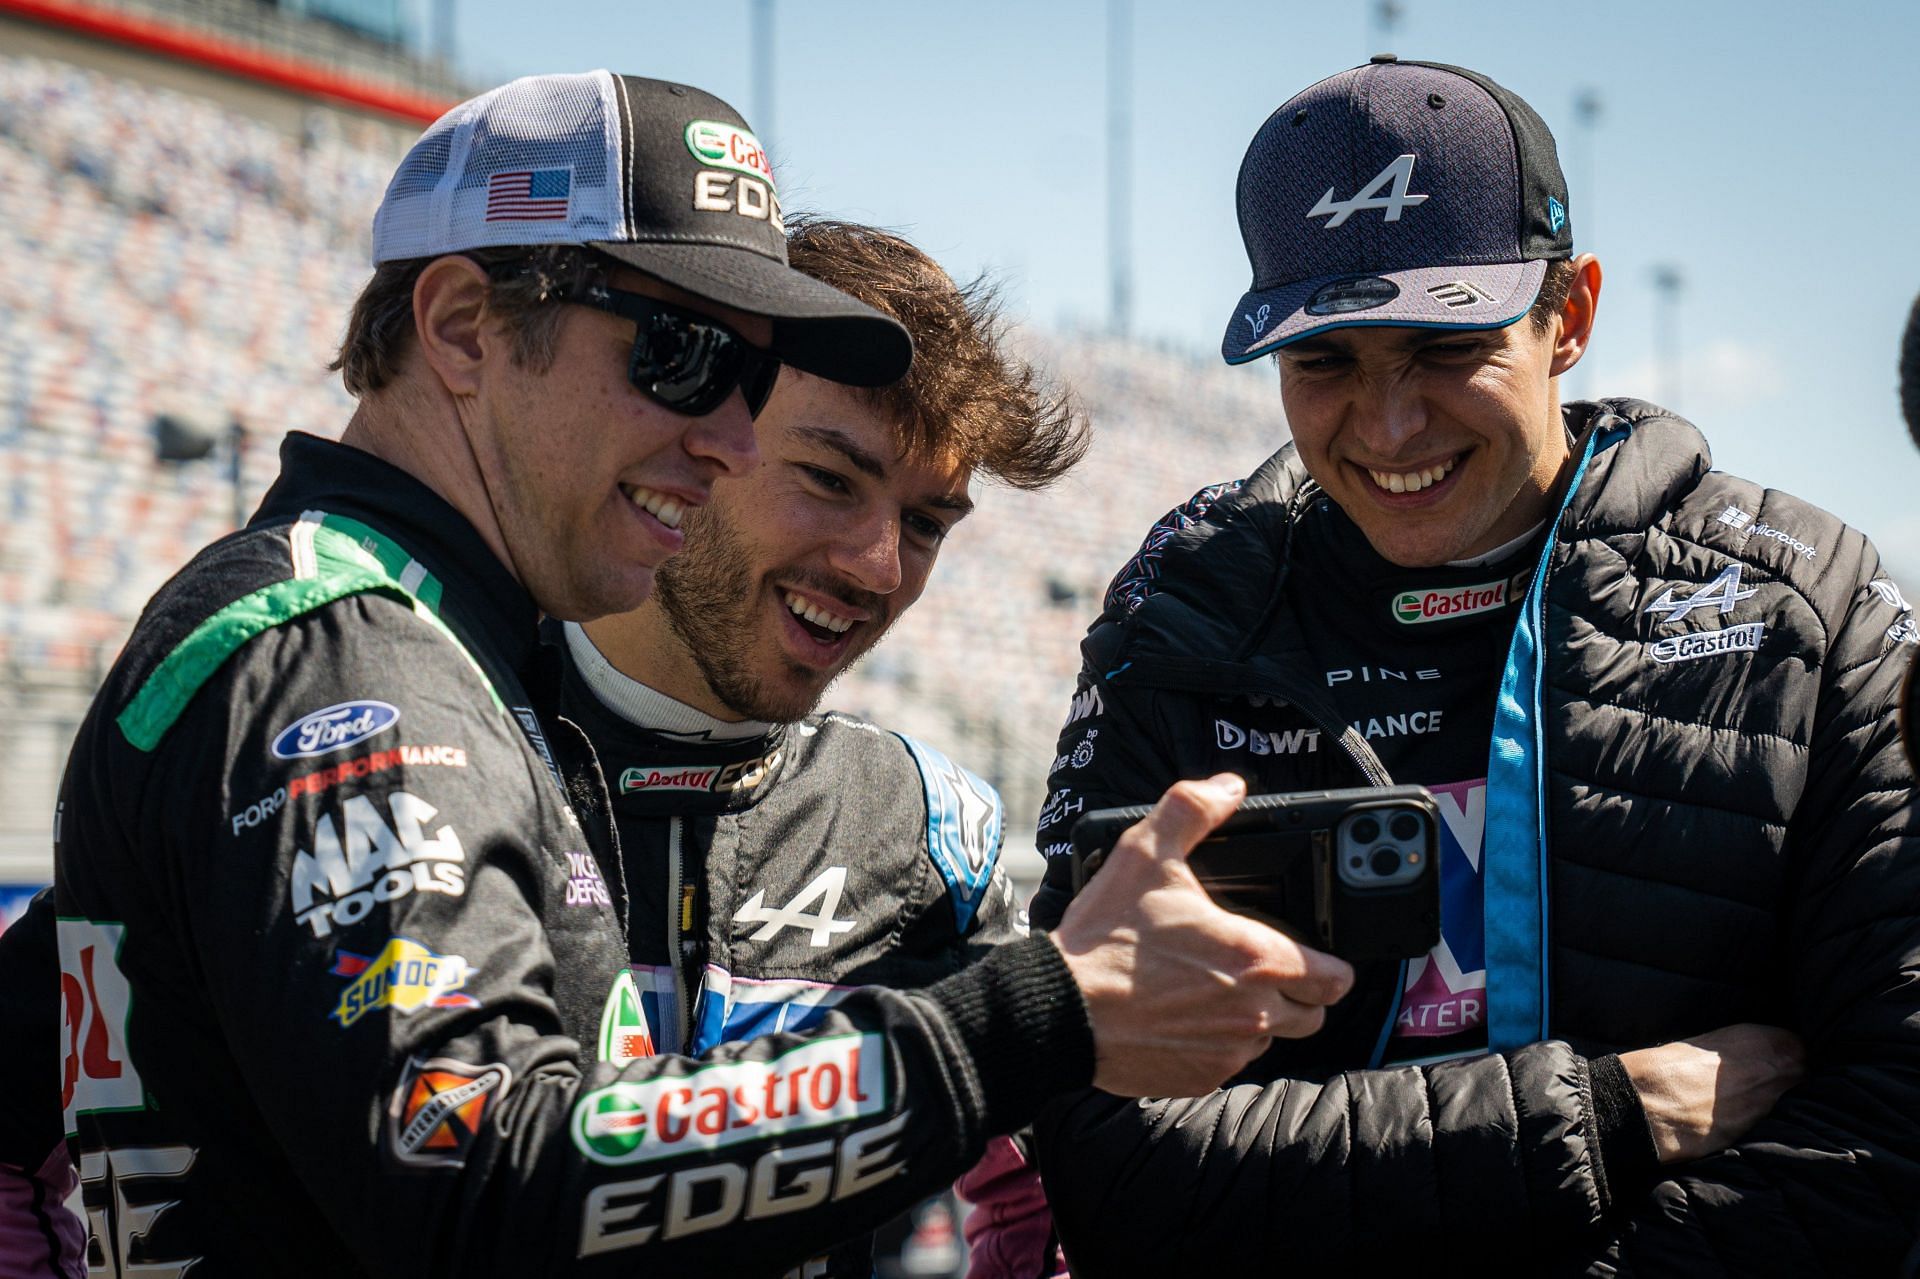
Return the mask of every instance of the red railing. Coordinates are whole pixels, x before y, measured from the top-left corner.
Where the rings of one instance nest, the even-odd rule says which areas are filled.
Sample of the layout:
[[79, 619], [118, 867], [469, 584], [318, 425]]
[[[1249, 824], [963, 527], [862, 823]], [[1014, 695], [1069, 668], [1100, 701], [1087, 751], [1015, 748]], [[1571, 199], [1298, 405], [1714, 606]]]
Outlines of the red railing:
[[0, 12], [148, 51], [252, 81], [420, 125], [430, 124], [455, 104], [397, 86], [351, 76], [302, 59], [256, 48], [235, 40], [120, 10], [103, 8], [73, 0], [0, 0]]

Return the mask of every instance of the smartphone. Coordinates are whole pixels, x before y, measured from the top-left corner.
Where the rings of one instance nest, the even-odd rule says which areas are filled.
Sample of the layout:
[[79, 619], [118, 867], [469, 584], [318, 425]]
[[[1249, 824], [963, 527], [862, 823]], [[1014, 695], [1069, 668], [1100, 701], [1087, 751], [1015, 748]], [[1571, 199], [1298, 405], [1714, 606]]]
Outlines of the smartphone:
[[[1439, 941], [1438, 807], [1424, 786], [1398, 786], [1251, 796], [1189, 855], [1189, 864], [1212, 898], [1224, 908], [1263, 922], [1310, 946], [1354, 962], [1412, 958], [1427, 954]], [[1122, 833], [1147, 815], [1149, 806], [1130, 806], [1089, 812], [1073, 828], [1074, 883], [1077, 892], [1097, 870]]]

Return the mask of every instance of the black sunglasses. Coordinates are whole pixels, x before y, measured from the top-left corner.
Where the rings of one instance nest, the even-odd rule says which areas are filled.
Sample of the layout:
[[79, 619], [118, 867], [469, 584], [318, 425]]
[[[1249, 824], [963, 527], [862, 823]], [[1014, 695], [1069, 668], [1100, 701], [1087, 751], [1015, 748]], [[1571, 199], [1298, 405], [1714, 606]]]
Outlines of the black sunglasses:
[[692, 416], [706, 415], [722, 405], [737, 385], [752, 416], [757, 416], [769, 399], [781, 366], [778, 358], [748, 341], [719, 320], [644, 295], [591, 284], [567, 296], [565, 300], [630, 319], [638, 326], [628, 365], [628, 380], [643, 394], [675, 412]]

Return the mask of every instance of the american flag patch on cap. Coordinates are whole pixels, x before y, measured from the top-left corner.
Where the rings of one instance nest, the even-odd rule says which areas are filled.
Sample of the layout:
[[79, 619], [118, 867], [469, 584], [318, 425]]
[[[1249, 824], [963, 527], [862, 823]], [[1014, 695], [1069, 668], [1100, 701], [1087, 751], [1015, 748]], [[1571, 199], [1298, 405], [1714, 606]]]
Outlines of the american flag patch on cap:
[[571, 181], [571, 169], [559, 168], [495, 173], [489, 180], [485, 222], [565, 220], [568, 216]]

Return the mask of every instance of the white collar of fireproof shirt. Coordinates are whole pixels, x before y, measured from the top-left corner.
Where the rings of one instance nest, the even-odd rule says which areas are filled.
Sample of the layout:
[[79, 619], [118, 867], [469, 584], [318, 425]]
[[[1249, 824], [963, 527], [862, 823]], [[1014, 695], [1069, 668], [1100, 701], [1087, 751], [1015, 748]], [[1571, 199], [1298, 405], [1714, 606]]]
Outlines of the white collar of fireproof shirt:
[[1547, 521], [1542, 520], [1515, 538], [1481, 555], [1447, 562], [1449, 568], [1479, 567], [1497, 562], [1514, 554], [1540, 533]]
[[614, 667], [598, 649], [581, 626], [573, 621], [562, 624], [570, 654], [587, 687], [605, 707], [638, 727], [661, 734], [700, 740], [733, 740], [761, 736], [771, 731], [771, 725], [758, 721], [725, 722], [635, 680]]

